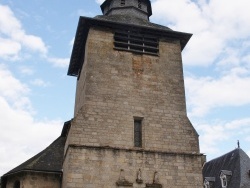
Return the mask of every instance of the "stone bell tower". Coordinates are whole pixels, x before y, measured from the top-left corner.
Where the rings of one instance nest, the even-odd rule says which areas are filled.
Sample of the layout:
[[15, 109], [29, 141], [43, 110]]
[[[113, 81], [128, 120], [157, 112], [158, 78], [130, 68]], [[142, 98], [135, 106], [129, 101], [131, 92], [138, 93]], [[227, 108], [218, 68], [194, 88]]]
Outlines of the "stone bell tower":
[[202, 188], [202, 165], [204, 157], [199, 151], [198, 135], [187, 117], [186, 110], [184, 87], [181, 53], [190, 38], [191, 34], [173, 31], [167, 27], [152, 23], [148, 20], [152, 13], [150, 0], [106, 0], [101, 6], [103, 14], [94, 18], [80, 17], [71, 58], [68, 75], [77, 76], [77, 84], [74, 117], [71, 122], [71, 126], [68, 131], [65, 149], [65, 157], [63, 165], [63, 178], [62, 187], [67, 188], [83, 187], [104, 188], [120, 187], [177, 188], [181, 187], [190, 188]]

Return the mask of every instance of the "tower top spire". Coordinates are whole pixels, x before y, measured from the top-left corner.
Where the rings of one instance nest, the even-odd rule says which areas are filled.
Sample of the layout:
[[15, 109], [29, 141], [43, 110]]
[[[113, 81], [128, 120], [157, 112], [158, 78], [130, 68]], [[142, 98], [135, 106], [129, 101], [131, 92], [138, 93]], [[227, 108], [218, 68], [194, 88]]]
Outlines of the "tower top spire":
[[149, 20], [149, 18], [152, 14], [152, 11], [151, 4], [150, 0], [105, 0], [101, 7], [103, 14], [108, 16], [111, 15], [118, 15], [131, 16], [147, 20]]

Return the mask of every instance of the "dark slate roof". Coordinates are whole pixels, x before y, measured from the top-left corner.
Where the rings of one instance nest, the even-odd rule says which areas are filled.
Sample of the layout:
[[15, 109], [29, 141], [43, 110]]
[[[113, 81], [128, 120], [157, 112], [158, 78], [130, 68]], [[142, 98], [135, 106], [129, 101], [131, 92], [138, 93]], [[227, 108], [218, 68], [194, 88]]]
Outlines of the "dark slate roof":
[[248, 156], [242, 149], [238, 148], [222, 156], [212, 160], [206, 163], [205, 164], [203, 168], [203, 177], [215, 177], [215, 184], [214, 188], [221, 188], [220, 176], [220, 172], [223, 170], [230, 171], [232, 172], [232, 176], [228, 186], [228, 188], [250, 188], [250, 178], [249, 174], [250, 166], [250, 160]]
[[76, 33], [75, 38], [74, 44], [71, 56], [70, 63], [68, 70], [68, 75], [74, 76], [78, 76], [84, 62], [85, 54], [85, 46], [89, 29], [91, 27], [100, 27], [112, 29], [114, 30], [127, 28], [128, 29], [135, 29], [152, 34], [160, 38], [169, 38], [176, 39], [180, 40], [181, 49], [183, 50], [190, 38], [191, 38], [192, 34], [174, 31], [167, 27], [152, 23], [146, 20], [128, 16], [114, 15], [109, 16], [101, 15], [94, 18], [80, 17]]
[[98, 19], [105, 21], [116, 22], [123, 24], [131, 24], [136, 25], [140, 27], [147, 27], [153, 29], [158, 29], [168, 31], [172, 30], [171, 29], [165, 26], [164, 26], [150, 22], [147, 20], [142, 19], [132, 16], [125, 15], [127, 16], [121, 15], [108, 15], [110, 16], [103, 15], [100, 15], [95, 17], [95, 18]]
[[3, 176], [4, 177], [9, 176], [9, 175], [24, 171], [34, 171], [47, 172], [62, 173], [62, 166], [64, 154], [64, 148], [67, 134], [67, 130], [68, 130], [70, 125], [70, 121], [66, 122], [65, 122], [61, 135], [51, 144], [45, 149], [36, 155], [20, 165], [10, 171]]

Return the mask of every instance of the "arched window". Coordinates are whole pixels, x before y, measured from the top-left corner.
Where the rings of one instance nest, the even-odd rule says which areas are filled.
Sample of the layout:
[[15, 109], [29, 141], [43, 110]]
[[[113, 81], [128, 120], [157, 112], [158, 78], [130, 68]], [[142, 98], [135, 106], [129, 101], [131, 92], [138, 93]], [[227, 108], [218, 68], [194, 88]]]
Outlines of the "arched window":
[[13, 188], [20, 188], [20, 181], [18, 180], [16, 181], [15, 182]]

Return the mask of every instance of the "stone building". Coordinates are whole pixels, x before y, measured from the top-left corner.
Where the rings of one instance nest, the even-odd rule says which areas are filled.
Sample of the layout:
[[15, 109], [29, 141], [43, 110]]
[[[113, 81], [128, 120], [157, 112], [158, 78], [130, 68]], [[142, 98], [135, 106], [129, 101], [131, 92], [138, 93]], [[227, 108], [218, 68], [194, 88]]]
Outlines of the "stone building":
[[[2, 181], [3, 187], [41, 187], [56, 187], [71, 188], [79, 187], [94, 188], [130, 187], [165, 188], [169, 187], [202, 188], [202, 167], [205, 157], [199, 150], [198, 135], [187, 116], [186, 109], [182, 62], [181, 53], [190, 38], [191, 34], [174, 31], [167, 27], [151, 23], [148, 18], [152, 15], [151, 4], [149, 0], [106, 0], [101, 6], [103, 14], [94, 18], [80, 17], [69, 67], [68, 75], [77, 77], [77, 83], [74, 116], [72, 120], [66, 123], [59, 139], [41, 153], [3, 176]], [[45, 179], [48, 180], [47, 186], [43, 183]]]

